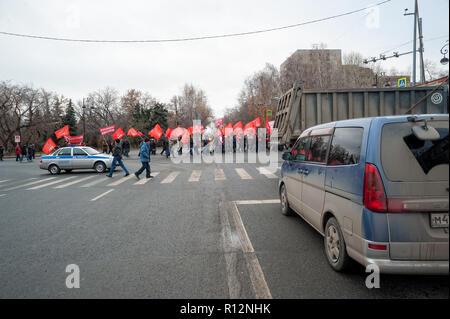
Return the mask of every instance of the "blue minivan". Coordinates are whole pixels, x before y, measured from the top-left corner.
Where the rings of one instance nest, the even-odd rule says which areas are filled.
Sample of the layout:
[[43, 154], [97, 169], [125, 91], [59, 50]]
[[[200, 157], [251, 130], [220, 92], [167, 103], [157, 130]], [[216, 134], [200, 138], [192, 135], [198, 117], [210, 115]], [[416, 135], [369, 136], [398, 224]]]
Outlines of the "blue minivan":
[[335, 271], [342, 271], [348, 267], [352, 259], [365, 266], [376, 264], [382, 273], [409, 274], [449, 274], [449, 118], [448, 114], [425, 114], [354, 119], [323, 124], [305, 130], [288, 152], [283, 153], [283, 162], [278, 186], [282, 213], [287, 216], [295, 212], [324, 236], [324, 250], [329, 263]]

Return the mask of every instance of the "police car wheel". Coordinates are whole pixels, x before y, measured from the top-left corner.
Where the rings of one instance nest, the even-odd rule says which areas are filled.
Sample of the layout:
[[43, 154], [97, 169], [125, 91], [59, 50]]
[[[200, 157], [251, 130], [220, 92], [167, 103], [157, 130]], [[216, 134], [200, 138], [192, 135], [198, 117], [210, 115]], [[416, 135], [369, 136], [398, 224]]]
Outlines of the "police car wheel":
[[102, 162], [96, 162], [94, 166], [94, 170], [95, 169], [97, 173], [101, 173], [105, 172], [106, 168], [106, 165]]
[[54, 165], [51, 165], [48, 169], [50, 173], [50, 174], [54, 175], [59, 174], [61, 170], [60, 169], [57, 165], [53, 164]]

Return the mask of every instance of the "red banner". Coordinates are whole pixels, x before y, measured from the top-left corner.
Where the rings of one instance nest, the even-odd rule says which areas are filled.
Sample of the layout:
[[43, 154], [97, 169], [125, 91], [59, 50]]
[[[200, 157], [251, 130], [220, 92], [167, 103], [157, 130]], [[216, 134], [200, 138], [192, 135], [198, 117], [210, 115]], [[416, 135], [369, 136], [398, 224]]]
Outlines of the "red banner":
[[171, 137], [171, 133], [172, 135], [173, 130], [172, 128], [168, 128], [165, 133], [165, 134], [169, 140]]
[[163, 133], [163, 131], [159, 125], [160, 124], [156, 124], [154, 128], [149, 132], [149, 136], [153, 137], [157, 140], [159, 140]]
[[270, 135], [272, 130], [271, 131], [271, 127], [269, 123], [267, 117], [266, 119], [266, 136]]
[[67, 125], [62, 128], [56, 131], [55, 130], [55, 134], [58, 139], [64, 136], [69, 136], [69, 125]]
[[70, 144], [79, 144], [83, 142], [83, 138], [84, 136], [82, 135], [78, 135], [80, 136], [66, 136], [64, 137], [66, 141]]
[[122, 128], [120, 127], [110, 136], [115, 140], [120, 139], [124, 136], [125, 136], [125, 134]]
[[105, 134], [113, 133], [115, 130], [115, 125], [110, 125], [112, 126], [108, 126], [103, 128], [99, 128], [100, 131], [102, 135], [107, 135]]
[[215, 121], [216, 128], [217, 128], [223, 125], [223, 119], [222, 118]]
[[184, 128], [178, 127], [176, 128], [172, 131], [171, 136], [172, 137], [178, 138], [178, 137], [183, 135], [185, 130]]
[[48, 155], [56, 146], [56, 145], [52, 139], [50, 137], [45, 144], [42, 150], [44, 153]]
[[134, 137], [139, 136], [138, 132], [133, 128], [130, 128], [127, 133], [128, 136], [132, 136]]

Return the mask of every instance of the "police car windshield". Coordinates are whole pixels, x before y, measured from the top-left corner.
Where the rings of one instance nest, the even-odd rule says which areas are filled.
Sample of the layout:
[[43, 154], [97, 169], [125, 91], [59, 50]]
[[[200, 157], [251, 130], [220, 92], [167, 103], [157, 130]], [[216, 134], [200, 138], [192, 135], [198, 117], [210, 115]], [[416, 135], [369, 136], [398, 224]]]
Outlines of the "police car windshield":
[[86, 148], [81, 148], [90, 155], [94, 155], [99, 154], [101, 153], [99, 152], [98, 151], [94, 149], [89, 147], [84, 147]]

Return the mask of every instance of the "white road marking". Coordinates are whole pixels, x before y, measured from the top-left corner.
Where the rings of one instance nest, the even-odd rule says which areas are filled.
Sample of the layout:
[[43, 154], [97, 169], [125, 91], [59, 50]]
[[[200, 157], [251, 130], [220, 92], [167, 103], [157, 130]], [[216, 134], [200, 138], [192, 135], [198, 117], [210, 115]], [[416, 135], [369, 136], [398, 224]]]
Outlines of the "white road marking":
[[266, 168], [264, 167], [258, 167], [257, 170], [261, 173], [259, 174], [265, 175], [267, 178], [274, 179], [279, 177], [277, 176], [271, 172]]
[[236, 171], [241, 178], [242, 179], [252, 179], [252, 178], [247, 172], [244, 168], [235, 168]]
[[5, 191], [14, 190], [16, 189], [32, 185], [43, 182], [51, 180], [57, 178], [55, 177], [50, 177], [48, 178], [28, 183], [19, 185], [2, 190]]
[[106, 186], [116, 186], [132, 178], [135, 178], [134, 174], [130, 174], [129, 176], [120, 178], [118, 180], [111, 183]]
[[[152, 179], [152, 178], [141, 178], [141, 179], [133, 184], [134, 185], [142, 185], [146, 183]], [[154, 172], [150, 174], [154, 177], [153, 178], [155, 177], [160, 173], [158, 172]]]
[[106, 195], [111, 192], [115, 190], [113, 189], [111, 189], [101, 194], [96, 197], [95, 196], [92, 200], [91, 198], [91, 201], [95, 201]]
[[65, 184], [59, 185], [54, 187], [54, 189], [58, 189], [67, 187], [77, 183], [91, 179], [97, 176], [95, 176], [94, 174], [94, 176], [90, 176], [73, 181]]
[[201, 170], [193, 170], [193, 171], [188, 181], [189, 182], [198, 182], [201, 176], [202, 172]]
[[178, 171], [176, 171], [171, 173], [160, 183], [163, 184], [172, 183], [179, 174], [180, 172]]
[[43, 184], [29, 188], [26, 189], [28, 190], [34, 190], [42, 188], [56, 184], [62, 182], [75, 178], [75, 176], [71, 176], [73, 177], [69, 177], [61, 179], [44, 184]]
[[215, 178], [216, 182], [218, 180], [226, 180], [226, 179], [223, 169], [215, 169]]
[[83, 188], [90, 187], [99, 183], [103, 181], [105, 181], [105, 179], [103, 175], [97, 179], [91, 182], [80, 186], [81, 187], [85, 187]]
[[239, 212], [237, 206], [235, 202], [231, 202], [232, 213], [233, 217], [238, 233], [242, 246], [243, 251], [254, 292], [257, 299], [272, 299], [272, 297], [263, 272], [258, 259], [254, 251], [254, 249], [244, 226]]
[[6, 196], [6, 194], [0, 194], [0, 197]]
[[6, 180], [1, 180], [0, 183], [3, 183], [9, 181], [8, 179]]
[[241, 200], [233, 201], [238, 205], [247, 205], [264, 204], [279, 204], [281, 200], [277, 199], [272, 199], [270, 200]]

